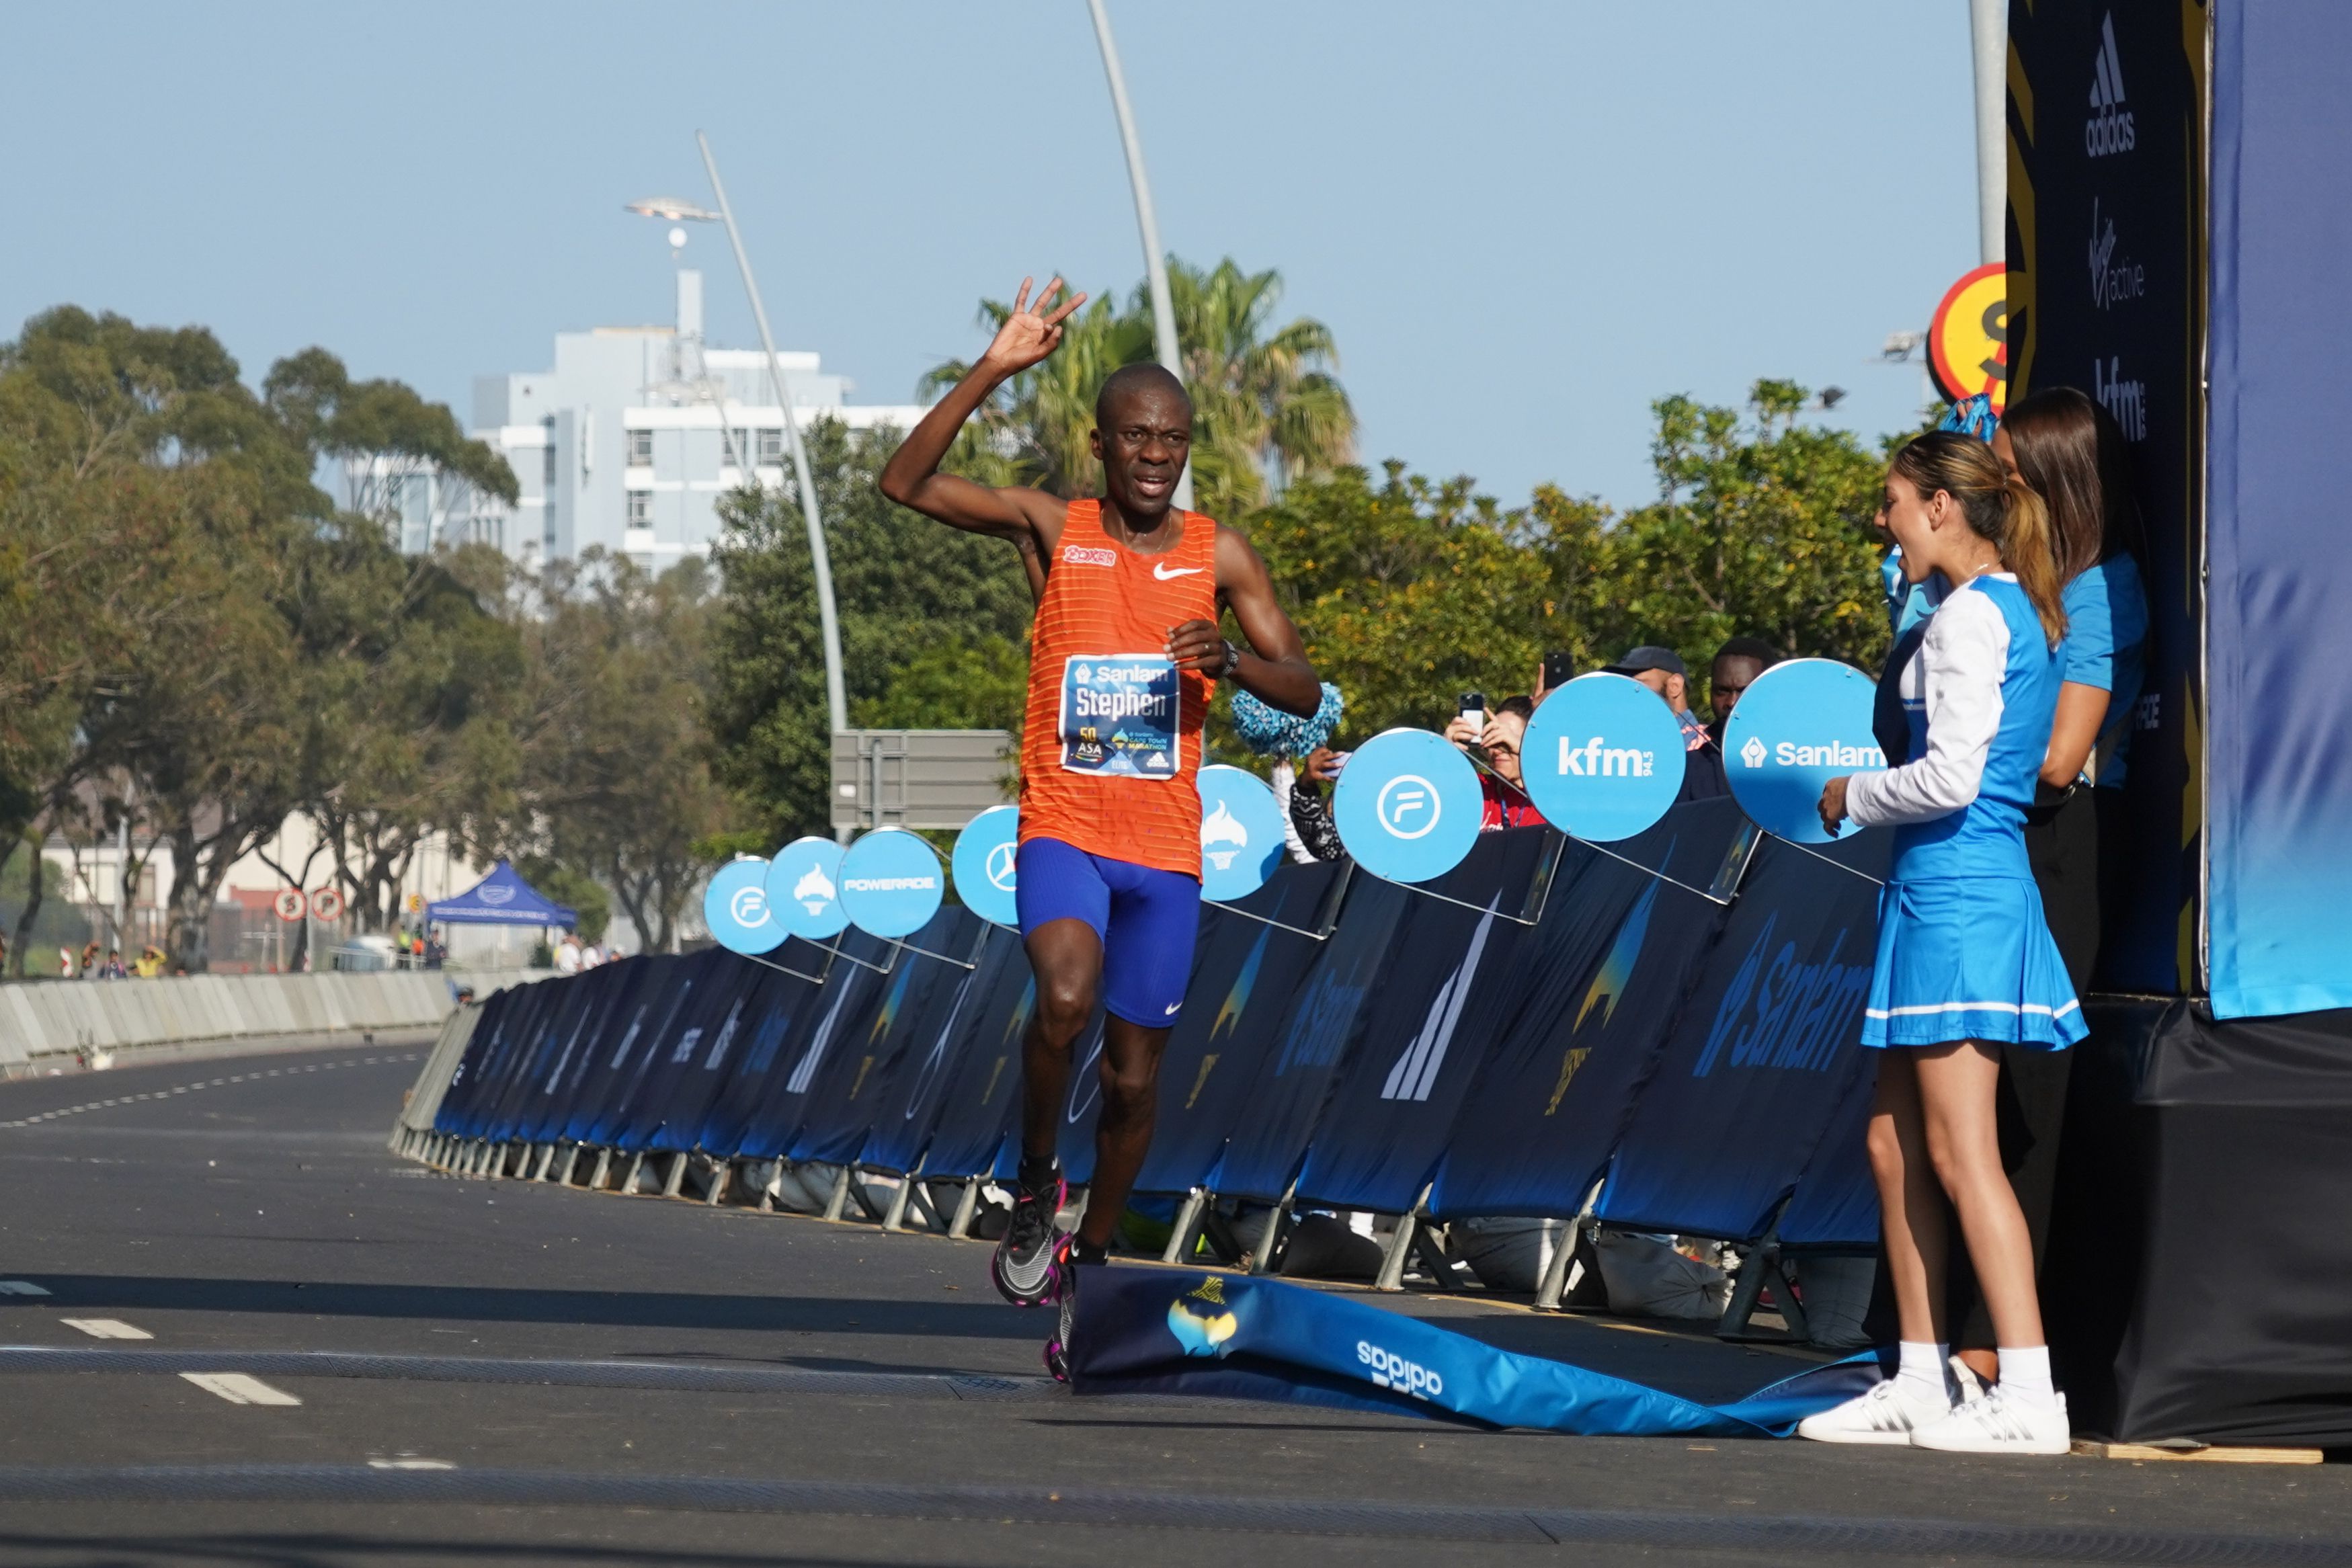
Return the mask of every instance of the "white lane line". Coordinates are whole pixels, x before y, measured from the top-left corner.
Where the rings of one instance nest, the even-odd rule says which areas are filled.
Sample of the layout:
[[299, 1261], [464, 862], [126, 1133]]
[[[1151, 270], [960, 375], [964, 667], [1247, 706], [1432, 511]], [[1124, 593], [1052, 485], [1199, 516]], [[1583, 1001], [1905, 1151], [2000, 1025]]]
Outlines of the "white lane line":
[[183, 1379], [232, 1404], [276, 1406], [296, 1406], [302, 1403], [300, 1399], [246, 1374], [235, 1373], [219, 1374], [185, 1372], [179, 1375]]
[[47, 1296], [50, 1294], [47, 1290], [28, 1281], [11, 1280], [0, 1280], [0, 1295]]
[[161, 1099], [214, 1087], [279, 1076], [297, 1071], [317, 1071], [378, 1061], [405, 1061], [420, 1060], [422, 1054], [369, 1059], [318, 1064], [301, 1068], [236, 1075], [106, 1100], [80, 1103], [13, 1120], [0, 1120], [0, 1129], [21, 1128], [97, 1110]]
[[392, 1458], [375, 1458], [367, 1461], [370, 1468], [394, 1470], [455, 1470], [457, 1467], [452, 1462], [423, 1458], [404, 1457]]
[[106, 1318], [65, 1318], [60, 1321], [66, 1324], [93, 1337], [103, 1339], [130, 1340], [152, 1340], [152, 1334], [120, 1320]]

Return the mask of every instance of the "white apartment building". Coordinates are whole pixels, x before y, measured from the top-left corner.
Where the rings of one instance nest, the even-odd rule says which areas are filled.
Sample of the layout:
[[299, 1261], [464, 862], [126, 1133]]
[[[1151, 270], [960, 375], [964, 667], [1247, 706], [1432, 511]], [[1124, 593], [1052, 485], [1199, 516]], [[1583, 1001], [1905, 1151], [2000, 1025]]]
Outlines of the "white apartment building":
[[[504, 455], [520, 481], [520, 500], [514, 509], [471, 494], [402, 496], [402, 543], [406, 549], [478, 539], [527, 565], [577, 556], [596, 544], [657, 571], [688, 553], [705, 553], [721, 530], [716, 501], [751, 477], [763, 486], [782, 486], [791, 479], [782, 407], [762, 351], [710, 348], [703, 342], [703, 275], [679, 269], [674, 325], [598, 329], [557, 334], [551, 370], [477, 378], [471, 433]], [[818, 353], [796, 350], [778, 355], [803, 429], [820, 413], [857, 429], [908, 428], [925, 412], [920, 406], [850, 404], [848, 380], [824, 371]]]

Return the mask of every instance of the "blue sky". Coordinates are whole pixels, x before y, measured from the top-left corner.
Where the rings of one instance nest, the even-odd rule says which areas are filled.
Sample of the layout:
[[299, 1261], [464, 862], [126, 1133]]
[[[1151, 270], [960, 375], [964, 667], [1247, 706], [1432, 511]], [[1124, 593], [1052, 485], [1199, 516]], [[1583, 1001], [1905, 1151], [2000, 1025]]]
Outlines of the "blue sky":
[[[711, 133], [783, 347], [817, 349], [866, 402], [903, 402], [929, 363], [979, 348], [974, 303], [1045, 268], [1124, 292], [1140, 277], [1139, 245], [1105, 86], [1082, 0], [970, 5], [404, 4], [84, 5], [15, 10], [0, 193], [0, 331], [58, 301], [215, 329], [257, 382], [272, 359], [314, 342], [467, 411], [474, 374], [544, 367], [554, 331], [668, 317], [670, 259], [659, 228], [621, 206], [655, 192], [706, 196], [692, 131]], [[1631, 505], [1651, 498], [1647, 402], [1669, 392], [1734, 402], [1762, 374], [1850, 389], [1832, 421], [1873, 434], [1905, 423], [1920, 399], [1917, 371], [1869, 362], [1888, 330], [1922, 325], [1947, 285], [1976, 261], [1967, 10], [1961, 0], [1833, 0], [1653, 5], [1111, 4], [1169, 247], [1185, 258], [1280, 269], [1286, 311], [1318, 316], [1336, 331], [1369, 462], [1393, 455], [1518, 504], [1541, 481]], [[750, 347], [751, 321], [715, 230], [698, 231], [688, 254], [707, 270], [714, 339]]]

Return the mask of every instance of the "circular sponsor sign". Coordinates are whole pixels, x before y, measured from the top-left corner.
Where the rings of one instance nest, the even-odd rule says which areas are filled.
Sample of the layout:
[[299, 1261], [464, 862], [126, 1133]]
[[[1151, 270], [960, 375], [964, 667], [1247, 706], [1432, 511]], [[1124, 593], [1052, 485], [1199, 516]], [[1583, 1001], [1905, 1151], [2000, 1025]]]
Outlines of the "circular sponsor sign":
[[1282, 812], [1271, 788], [1251, 772], [1230, 765], [1208, 765], [1200, 768], [1197, 776], [1202, 810], [1201, 836], [1202, 897], [1214, 901], [1232, 901], [1256, 891], [1281, 862], [1286, 851]]
[[1987, 394], [1996, 416], [2003, 411], [2009, 382], [2006, 341], [2008, 324], [2005, 263], [1991, 263], [1969, 272], [1951, 286], [1933, 314], [1928, 335], [1929, 366], [1934, 378], [1947, 396], [1955, 399], [1979, 393]]
[[840, 869], [844, 852], [840, 845], [828, 839], [808, 835], [780, 848], [768, 862], [764, 884], [772, 918], [780, 921], [786, 935], [812, 941], [824, 941], [840, 934], [849, 923], [839, 899]]
[[309, 896], [309, 906], [311, 916], [322, 922], [334, 922], [343, 911], [344, 900], [341, 892], [330, 884], [312, 891]]
[[781, 945], [788, 934], [772, 915], [764, 884], [771, 862], [754, 856], [733, 861], [715, 873], [707, 885], [703, 902], [705, 922], [714, 939], [722, 946], [739, 954], [752, 955], [765, 953]]
[[1825, 659], [1796, 659], [1774, 666], [1757, 678], [1741, 695], [1724, 730], [1724, 762], [1731, 792], [1750, 819], [1769, 833], [1801, 843], [1830, 842], [1820, 822], [1818, 806], [1823, 786], [1834, 776], [1885, 769], [1886, 763], [1872, 731], [1874, 683], [1853, 667]]
[[1017, 926], [1016, 876], [1018, 807], [1007, 804], [978, 813], [960, 832], [950, 861], [954, 888], [964, 905], [984, 920], [1008, 927]]
[[272, 906], [278, 917], [282, 921], [290, 923], [302, 920], [308, 909], [308, 899], [299, 888], [287, 887], [278, 891], [273, 898]]
[[1451, 871], [1466, 855], [1480, 831], [1484, 802], [1476, 770], [1461, 750], [1437, 735], [1422, 730], [1397, 727], [1374, 737], [1350, 755], [1335, 790], [1334, 821], [1345, 848], [1368, 872], [1390, 880], [1417, 883]]
[[1684, 778], [1687, 753], [1681, 727], [1664, 700], [1640, 682], [1622, 674], [1596, 673], [1577, 677], [1547, 695], [1529, 722], [1522, 745], [1523, 779], [1528, 794], [1546, 821], [1582, 840], [1603, 842], [1632, 837], [1653, 826], [1676, 800]]
[[936, 853], [921, 837], [905, 829], [881, 828], [863, 835], [844, 852], [839, 866], [840, 905], [851, 922], [874, 936], [887, 939], [903, 938], [920, 929], [941, 906], [946, 880]]

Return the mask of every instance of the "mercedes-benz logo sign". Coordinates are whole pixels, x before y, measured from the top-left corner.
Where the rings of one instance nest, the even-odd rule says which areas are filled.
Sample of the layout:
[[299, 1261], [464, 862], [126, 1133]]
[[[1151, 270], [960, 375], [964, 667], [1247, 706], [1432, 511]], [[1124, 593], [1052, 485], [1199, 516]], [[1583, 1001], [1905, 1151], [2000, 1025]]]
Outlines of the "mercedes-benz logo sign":
[[730, 899], [730, 913], [736, 921], [746, 928], [756, 928], [766, 923], [769, 914], [762, 889], [755, 886], [747, 886], [737, 890]]
[[1375, 811], [1381, 825], [1397, 839], [1411, 841], [1420, 839], [1433, 830], [1442, 815], [1442, 803], [1436, 788], [1426, 779], [1415, 774], [1402, 774], [1385, 784], [1375, 800]]
[[1009, 842], [997, 845], [990, 850], [985, 864], [985, 873], [991, 883], [1001, 891], [1011, 892], [1015, 890], [1017, 849], [1014, 844]]

